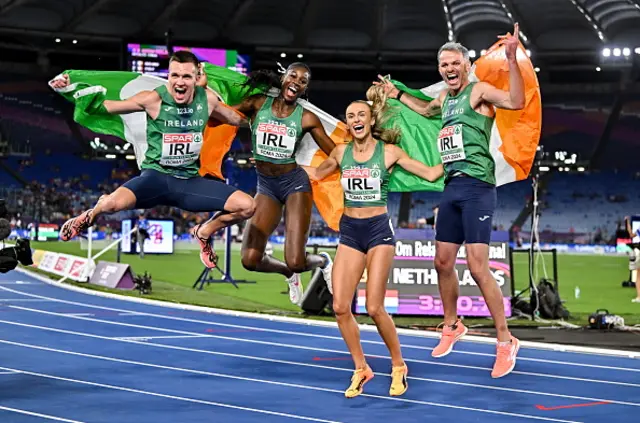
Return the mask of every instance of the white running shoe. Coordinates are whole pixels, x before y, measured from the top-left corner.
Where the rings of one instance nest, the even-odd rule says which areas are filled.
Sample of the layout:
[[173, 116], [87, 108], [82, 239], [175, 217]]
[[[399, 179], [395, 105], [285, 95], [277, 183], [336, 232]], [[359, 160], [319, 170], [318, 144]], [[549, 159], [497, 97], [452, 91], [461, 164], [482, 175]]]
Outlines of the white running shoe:
[[286, 279], [289, 286], [289, 291], [290, 301], [294, 304], [300, 306], [302, 301], [303, 295], [303, 286], [300, 279], [300, 274], [294, 273], [293, 277]]
[[333, 263], [330, 255], [326, 252], [322, 252], [318, 254], [327, 258], [327, 263], [324, 267], [320, 267], [323, 274], [323, 277], [326, 282], [329, 291], [333, 296], [332, 277], [332, 269]]

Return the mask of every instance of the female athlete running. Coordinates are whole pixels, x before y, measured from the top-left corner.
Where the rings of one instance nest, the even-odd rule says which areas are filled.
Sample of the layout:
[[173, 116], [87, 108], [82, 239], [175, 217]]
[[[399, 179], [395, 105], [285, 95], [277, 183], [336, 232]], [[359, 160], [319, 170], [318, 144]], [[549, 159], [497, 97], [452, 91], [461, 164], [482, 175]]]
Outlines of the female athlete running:
[[366, 101], [357, 101], [350, 104], [346, 111], [346, 121], [354, 141], [336, 146], [331, 155], [317, 168], [305, 168], [313, 180], [321, 180], [340, 168], [341, 181], [344, 192], [345, 208], [340, 223], [340, 239], [333, 267], [333, 307], [341, 333], [354, 360], [355, 370], [345, 396], [351, 398], [362, 394], [364, 384], [375, 376], [365, 359], [360, 340], [358, 326], [351, 312], [351, 306], [357, 286], [366, 267], [367, 271], [366, 307], [368, 314], [374, 321], [382, 338], [389, 349], [392, 362], [391, 396], [402, 395], [407, 389], [407, 367], [402, 357], [400, 345], [394, 322], [384, 308], [386, 286], [394, 255], [395, 245], [394, 233], [387, 209], [387, 196], [389, 180], [393, 167], [397, 165], [426, 180], [435, 181], [444, 173], [442, 165], [430, 167], [409, 157], [402, 149], [395, 145], [399, 141], [400, 133], [398, 129], [382, 129], [384, 115], [388, 115], [384, 107], [387, 98], [379, 88], [371, 87], [366, 96], [374, 101], [372, 107]]

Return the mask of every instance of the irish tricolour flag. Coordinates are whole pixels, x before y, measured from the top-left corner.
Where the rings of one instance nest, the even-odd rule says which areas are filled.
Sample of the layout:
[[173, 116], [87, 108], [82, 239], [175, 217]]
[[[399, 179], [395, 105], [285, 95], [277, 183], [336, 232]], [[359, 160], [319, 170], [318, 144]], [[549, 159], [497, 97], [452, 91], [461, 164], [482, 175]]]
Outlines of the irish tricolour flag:
[[[495, 174], [497, 186], [526, 179], [532, 167], [540, 137], [542, 121], [542, 110], [540, 89], [534, 68], [523, 46], [520, 44], [517, 55], [518, 64], [523, 77], [525, 88], [525, 108], [515, 111], [496, 109], [496, 117], [491, 131], [490, 147], [496, 166]], [[440, 116], [429, 119], [419, 116], [401, 104], [401, 119], [411, 122], [409, 140], [403, 139], [403, 147], [409, 151], [411, 156], [420, 160], [425, 154], [419, 148], [428, 148], [431, 152], [436, 148], [435, 141], [438, 133], [432, 131], [441, 129]], [[497, 42], [484, 55], [474, 62], [470, 76], [472, 82], [482, 81], [490, 83], [500, 89], [509, 91], [509, 70], [502, 42]], [[421, 89], [410, 89], [400, 82], [393, 81], [394, 85], [414, 96], [429, 101], [438, 96], [440, 92], [446, 88], [446, 83], [442, 81]], [[414, 178], [408, 188], [413, 188], [419, 181]], [[396, 100], [388, 100], [394, 105], [400, 105]], [[402, 181], [411, 180], [411, 177], [403, 177]], [[404, 132], [406, 127], [401, 126]]]
[[[121, 115], [111, 115], [101, 112], [99, 106], [104, 99], [119, 100], [125, 99], [143, 90], [151, 90], [167, 82], [161, 78], [130, 72], [68, 70], [71, 86], [57, 91], [75, 105], [74, 118], [77, 123], [97, 133], [116, 136], [132, 144], [139, 164], [143, 161], [146, 150], [146, 117], [143, 112]], [[491, 150], [496, 163], [496, 183], [500, 185], [528, 178], [539, 141], [541, 126], [541, 98], [537, 79], [531, 62], [521, 45], [518, 54], [518, 61], [524, 77], [526, 93], [526, 108], [519, 111], [498, 110], [491, 137]], [[440, 117], [424, 118], [394, 100], [388, 100], [395, 108], [393, 118], [387, 123], [402, 128], [401, 147], [412, 157], [428, 165], [435, 165], [441, 162], [436, 143], [441, 124]], [[201, 156], [201, 174], [210, 174], [221, 177], [222, 161], [237, 133], [237, 128], [210, 120], [206, 129]], [[207, 75], [208, 88], [215, 92], [224, 103], [230, 106], [238, 104], [245, 96], [267, 91], [267, 86], [252, 92], [245, 92], [241, 86], [247, 77], [231, 70], [206, 63], [204, 68]], [[312, 182], [314, 202], [322, 217], [332, 229], [337, 230], [343, 207], [343, 194], [338, 171], [321, 182]], [[472, 79], [489, 82], [501, 89], [508, 89], [509, 79], [503, 46], [497, 42], [485, 55], [476, 61], [473, 68]], [[391, 176], [390, 192], [442, 191], [443, 180], [430, 183], [399, 169], [395, 169]], [[305, 100], [299, 100], [299, 104], [319, 117], [327, 133], [337, 143], [349, 142], [350, 136], [344, 123]], [[326, 157], [308, 133], [303, 139], [296, 158], [300, 165], [318, 166]], [[430, 100], [444, 87], [444, 81], [421, 89], [412, 90], [395, 80], [396, 85], [419, 97]], [[277, 95], [277, 90], [270, 90], [268, 95]]]

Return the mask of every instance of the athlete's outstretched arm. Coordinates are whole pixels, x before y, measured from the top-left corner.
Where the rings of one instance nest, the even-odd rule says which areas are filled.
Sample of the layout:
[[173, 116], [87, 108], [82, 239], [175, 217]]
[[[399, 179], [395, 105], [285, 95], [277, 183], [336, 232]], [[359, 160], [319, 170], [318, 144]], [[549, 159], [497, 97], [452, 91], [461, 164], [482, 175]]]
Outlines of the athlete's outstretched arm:
[[[157, 92], [146, 90], [140, 92], [125, 100], [104, 100], [102, 103], [108, 113], [115, 114], [125, 114], [144, 111], [151, 105], [159, 99]], [[69, 74], [63, 74], [53, 79], [49, 84], [54, 90], [59, 91], [63, 90], [70, 85]], [[88, 94], [104, 93], [105, 91], [90, 91]]]
[[423, 179], [433, 182], [440, 178], [444, 173], [444, 169], [442, 163], [435, 166], [428, 166], [421, 162], [412, 158], [402, 149], [394, 145], [385, 145], [385, 153], [390, 153], [392, 158], [392, 164], [394, 163], [400, 166], [407, 171]]
[[266, 99], [266, 95], [262, 94], [254, 94], [243, 99], [242, 102], [232, 107], [238, 111], [249, 119], [253, 119], [257, 112], [264, 103]]
[[105, 100], [103, 104], [108, 112], [112, 114], [125, 114], [144, 111], [153, 103], [159, 101], [159, 95], [154, 91], [142, 91], [125, 100]]
[[316, 168], [308, 166], [302, 166], [303, 168], [308, 174], [311, 180], [319, 181], [325, 178], [334, 172], [339, 169], [339, 162], [344, 149], [343, 145], [339, 145], [341, 146], [336, 146], [327, 159], [326, 159]]
[[[435, 98], [429, 102], [415, 97], [405, 92], [404, 92], [399, 101], [408, 107], [412, 110], [421, 115], [427, 117], [438, 116], [441, 112], [441, 102], [440, 98]], [[393, 98], [397, 98], [395, 95]]]
[[327, 134], [319, 118], [312, 112], [304, 110], [302, 121], [303, 131], [309, 132], [316, 143], [327, 155], [331, 155], [336, 146], [335, 144]]
[[222, 103], [213, 92], [207, 90], [207, 96], [210, 113], [210, 117], [214, 118], [223, 123], [235, 126], [241, 126], [246, 120], [245, 116], [237, 110]]
[[500, 90], [489, 84], [482, 82], [478, 84], [481, 91], [481, 99], [501, 109], [518, 110], [524, 108], [525, 104], [524, 82], [517, 60], [517, 49], [519, 41], [519, 30], [517, 22], [514, 27], [514, 35], [509, 34], [498, 37], [504, 40], [505, 52], [509, 66], [509, 91]]
[[[480, 99], [498, 108], [509, 110], [521, 110], [525, 105], [524, 86], [519, 68], [517, 66], [517, 62], [514, 66], [510, 63], [510, 90], [506, 91], [499, 89], [488, 83], [484, 82], [479, 82], [476, 89], [480, 90]], [[515, 71], [513, 70], [513, 66], [517, 68]]]
[[[415, 97], [405, 92], [404, 91], [399, 101], [420, 115], [428, 117], [435, 116], [441, 113], [441, 101], [440, 96], [429, 102]], [[400, 92], [389, 80], [378, 74], [380, 81], [374, 81], [373, 84], [377, 86], [382, 86], [385, 92], [388, 96], [388, 98], [396, 99]]]

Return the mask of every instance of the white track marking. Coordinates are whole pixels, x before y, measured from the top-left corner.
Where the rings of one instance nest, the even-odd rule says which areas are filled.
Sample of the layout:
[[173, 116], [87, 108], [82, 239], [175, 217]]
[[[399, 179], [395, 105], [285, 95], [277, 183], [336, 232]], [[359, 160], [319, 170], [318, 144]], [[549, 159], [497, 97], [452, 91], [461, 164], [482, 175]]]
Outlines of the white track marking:
[[[9, 306], [9, 307], [26, 311], [43, 314], [101, 323], [109, 325], [128, 327], [184, 335], [199, 335], [203, 338], [211, 338], [227, 340], [286, 348], [325, 352], [348, 355], [348, 352], [341, 350], [313, 347], [276, 342], [264, 341], [218, 335], [206, 334], [170, 329], [166, 329], [150, 326], [132, 324], [86, 317], [73, 316], [41, 310], [17, 306]], [[515, 371], [511, 373], [529, 376], [597, 383], [639, 387], [640, 385], [623, 382], [573, 377], [533, 372]], [[469, 369], [487, 371], [491, 371], [491, 368], [442, 362], [438, 361], [431, 361], [415, 359], [405, 359], [406, 362], [449, 367]], [[375, 358], [387, 359], [390, 357], [385, 355], [367, 354], [367, 356]], [[14, 322], [0, 320], [1, 323], [14, 324]]]
[[[271, 321], [301, 325], [337, 329], [337, 323], [308, 319], [238, 311], [199, 306], [128, 296], [93, 290], [57, 282], [36, 273], [21, 268], [16, 270], [48, 285], [96, 297], [112, 299], [122, 302], [141, 304], [168, 309], [193, 311], [211, 314]], [[638, 359], [640, 359], [640, 352], [611, 349], [587, 347], [563, 344], [558, 344], [527, 341], [521, 341], [521, 347], [548, 351], [576, 353]], [[418, 338], [438, 339], [441, 335], [430, 332], [399, 328], [397, 330], [399, 335]], [[463, 341], [468, 342], [495, 345], [495, 339], [483, 337], [466, 335]], [[377, 328], [366, 325], [359, 325], [361, 331], [368, 332], [376, 332]], [[144, 314], [161, 318], [169, 318], [171, 317], [150, 313]], [[33, 295], [18, 291], [13, 291], [25, 295]], [[207, 324], [217, 324], [214, 322], [207, 322]], [[453, 351], [462, 353], [464, 351]], [[10, 289], [1, 287], [0, 289]]]
[[[84, 423], [76, 420], [71, 420], [63, 418], [53, 416], [25, 410], [8, 407], [0, 406], [0, 410], [3, 410], [16, 413], [37, 417], [45, 419], [50, 420], [69, 423]], [[17, 373], [16, 371], [11, 373]]]
[[[197, 349], [178, 346], [145, 342], [131, 338], [113, 338], [102, 336], [67, 330], [23, 324], [19, 325], [26, 327], [96, 339], [104, 340], [125, 342], [138, 345], [155, 347], [173, 350], [206, 354], [211, 355], [244, 359], [313, 368], [317, 368], [351, 373], [352, 369], [343, 368], [324, 365], [306, 363], [240, 354], [228, 353]], [[577, 400], [596, 402], [608, 402], [623, 405], [631, 405], [640, 406], [640, 404], [623, 402], [616, 400], [568, 395], [512, 388], [436, 379], [408, 376], [408, 380], [415, 380], [428, 382], [493, 390], [545, 396]], [[375, 372], [376, 375], [389, 378], [390, 375], [383, 373]], [[640, 387], [640, 385], [633, 385], [636, 387]]]
[[[264, 384], [316, 391], [336, 393], [343, 397], [344, 394], [342, 390], [332, 389], [312, 386], [266, 380], [262, 379], [242, 377], [218, 373], [194, 370], [135, 361], [119, 359], [111, 357], [80, 353], [76, 352], [27, 344], [3, 340], [0, 340], [1, 343], [33, 349], [107, 361], [174, 371], [252, 382], [264, 383]], [[499, 411], [482, 409], [439, 403], [395, 397], [389, 397], [370, 394], [361, 394], [361, 396], [391, 401], [424, 405], [445, 408], [478, 412], [506, 416], [517, 417], [529, 419], [569, 423], [583, 423], [517, 413], [503, 412]], [[157, 394], [109, 385], [104, 385], [92, 382], [81, 381], [84, 383], [89, 383], [96, 386], [101, 386], [148, 394], [157, 395]], [[32, 373], [20, 370], [0, 367], [0, 369], [12, 370], [27, 374]], [[326, 423], [326, 420], [307, 418], [302, 418], [306, 420], [322, 421]], [[54, 377], [59, 379], [73, 381], [72, 379]], [[274, 414], [272, 411], [267, 414]]]
[[[257, 327], [244, 325], [222, 323], [196, 319], [185, 318], [152, 313], [138, 312], [110, 307], [100, 306], [65, 300], [33, 294], [30, 294], [8, 288], [0, 287], [2, 289], [27, 296], [46, 299], [52, 301], [84, 307], [118, 312], [140, 316], [144, 316], [170, 320], [216, 326], [228, 327], [253, 331], [274, 333], [307, 337], [338, 340], [342, 341], [342, 338], [338, 336], [324, 335], [293, 331]], [[605, 366], [566, 361], [562, 361], [523, 357], [518, 356], [518, 360], [522, 361], [541, 362], [549, 364], [566, 365], [572, 366], [636, 372], [640, 373], [640, 369], [611, 366]], [[495, 354], [455, 350], [451, 353], [469, 355], [489, 357], [495, 357]], [[432, 351], [433, 347], [427, 347], [407, 344], [403, 343], [402, 347], [408, 349], [414, 349]], [[382, 341], [362, 340], [362, 343], [380, 345], [384, 345]], [[640, 358], [640, 353], [624, 352], [631, 355], [637, 354]], [[521, 341], [521, 346], [526, 347], [526, 341]], [[558, 348], [562, 349], [567, 346], [558, 345]], [[364, 328], [371, 329], [365, 325], [360, 328]], [[408, 335], [416, 336], [416, 333]], [[397, 332], [401, 333], [400, 328]], [[304, 323], [308, 326], [308, 322]]]

